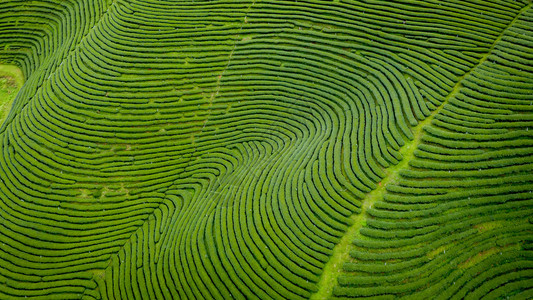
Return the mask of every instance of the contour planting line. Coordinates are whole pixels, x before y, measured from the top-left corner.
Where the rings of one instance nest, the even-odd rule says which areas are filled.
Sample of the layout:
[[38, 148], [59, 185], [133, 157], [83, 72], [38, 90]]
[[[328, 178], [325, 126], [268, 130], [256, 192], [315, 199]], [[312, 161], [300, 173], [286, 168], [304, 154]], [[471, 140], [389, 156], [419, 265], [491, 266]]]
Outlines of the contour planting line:
[[[108, 5], [105, 11], [103, 11], [98, 19], [90, 29], [86, 33], [82, 35], [78, 42], [74, 45], [70, 49], [63, 58], [54, 65], [53, 70], [51, 70], [48, 76], [40, 82], [40, 84], [33, 94], [27, 98], [29, 100], [20, 108], [21, 112], [27, 105], [39, 92], [50, 78], [55, 75], [59, 67], [61, 67], [66, 60], [72, 56], [84, 40], [101, 22], [104, 18], [109, 12], [111, 8], [116, 2], [116, 0], [111, 0], [113, 1], [108, 1]], [[9, 119], [4, 120], [7, 124], [0, 124], [0, 131], [3, 127], [4, 132], [5, 131], [8, 125], [8, 121], [10, 124], [16, 116], [14, 116]], [[35, 74], [35, 70], [32, 74], [28, 74], [28, 78], [34, 74]], [[54, 38], [51, 35], [50, 38]]]
[[388, 184], [393, 183], [398, 179], [400, 170], [407, 166], [409, 161], [414, 157], [414, 151], [417, 147], [420, 141], [425, 126], [430, 124], [434, 117], [439, 113], [449, 100], [454, 97], [461, 89], [463, 80], [466, 78], [485, 62], [496, 46], [500, 41], [506, 32], [533, 3], [530, 3], [521, 9], [515, 17], [495, 40], [491, 47], [475, 66], [471, 68], [468, 72], [461, 76], [450, 93], [440, 105], [428, 117], [413, 128], [415, 138], [407, 143], [400, 149], [403, 159], [396, 165], [386, 169], [387, 176], [379, 183], [377, 188], [369, 193], [364, 199], [360, 214], [354, 214], [350, 217], [353, 221], [353, 225], [348, 228], [337, 245], [333, 249], [333, 253], [324, 268], [317, 286], [317, 292], [312, 295], [310, 299], [327, 299], [331, 297], [337, 278], [342, 272], [343, 263], [349, 259], [349, 251], [353, 241], [359, 234], [360, 229], [366, 224], [367, 210], [377, 201], [382, 198]]
[[[111, 254], [104, 269], [93, 271], [96, 273], [105, 274], [106, 270], [112, 265], [114, 257], [118, 256], [121, 251], [123, 251], [124, 247], [129, 243], [131, 243], [133, 237], [141, 230], [142, 230], [144, 225], [149, 221], [151, 216], [154, 216], [156, 211], [161, 209], [161, 207], [166, 202], [163, 200], [156, 206], [152, 212], [146, 215], [146, 218], [142, 219], [143, 223], [134, 230], [131, 234], [124, 242], [116, 252]], [[227, 63], [225, 67], [219, 76], [217, 83], [217, 89], [216, 94], [218, 94], [219, 87], [221, 78], [230, 64], [233, 53], [236, 47], [237, 40], [233, 48], [230, 53], [228, 59]], [[239, 35], [246, 21], [246, 17], [252, 6], [255, 4], [256, 0], [253, 0], [251, 5], [247, 8], [243, 22], [239, 28], [238, 35]], [[215, 93], [214, 91], [209, 102], [210, 106], [212, 105], [212, 102], [215, 97]], [[198, 134], [202, 132], [207, 122], [209, 115], [208, 115], [201, 130]], [[94, 277], [92, 281], [95, 281]]]

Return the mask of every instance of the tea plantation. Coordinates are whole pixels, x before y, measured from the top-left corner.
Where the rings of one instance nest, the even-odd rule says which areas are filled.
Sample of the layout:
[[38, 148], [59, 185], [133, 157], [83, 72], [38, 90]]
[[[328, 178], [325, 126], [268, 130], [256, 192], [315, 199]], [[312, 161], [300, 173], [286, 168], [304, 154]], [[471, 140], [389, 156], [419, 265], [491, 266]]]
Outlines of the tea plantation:
[[0, 64], [21, 70], [25, 82], [12, 100], [0, 93], [4, 121], [0, 125], [0, 299], [376, 299], [533, 299], [533, 9], [531, 0], [68, 0], [1, 0], [0, 5]]

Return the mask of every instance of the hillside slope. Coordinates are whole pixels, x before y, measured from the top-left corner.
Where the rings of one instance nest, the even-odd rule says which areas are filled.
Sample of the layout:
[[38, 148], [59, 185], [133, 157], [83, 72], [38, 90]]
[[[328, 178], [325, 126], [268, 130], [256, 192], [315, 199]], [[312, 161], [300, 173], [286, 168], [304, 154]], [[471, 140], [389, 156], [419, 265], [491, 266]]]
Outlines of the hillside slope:
[[532, 298], [531, 251], [533, 212], [533, 111], [533, 11], [531, 1], [415, 1], [411, 0], [323, 1], [202, 1], [8, 0], [0, 3], [0, 62], [19, 65], [26, 79], [0, 132], [0, 298], [148, 299], [225, 298], [290, 299], [369, 296], [429, 298], [500, 297]]

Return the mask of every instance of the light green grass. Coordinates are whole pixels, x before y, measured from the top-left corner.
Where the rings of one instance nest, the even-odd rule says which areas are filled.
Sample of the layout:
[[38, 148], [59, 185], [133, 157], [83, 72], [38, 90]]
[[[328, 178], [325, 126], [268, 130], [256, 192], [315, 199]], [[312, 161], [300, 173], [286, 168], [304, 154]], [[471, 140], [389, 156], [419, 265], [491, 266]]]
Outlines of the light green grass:
[[0, 65], [0, 124], [1, 126], [6, 119], [11, 108], [14, 100], [18, 92], [22, 86], [24, 82], [24, 78], [21, 70], [17, 66], [11, 65]]

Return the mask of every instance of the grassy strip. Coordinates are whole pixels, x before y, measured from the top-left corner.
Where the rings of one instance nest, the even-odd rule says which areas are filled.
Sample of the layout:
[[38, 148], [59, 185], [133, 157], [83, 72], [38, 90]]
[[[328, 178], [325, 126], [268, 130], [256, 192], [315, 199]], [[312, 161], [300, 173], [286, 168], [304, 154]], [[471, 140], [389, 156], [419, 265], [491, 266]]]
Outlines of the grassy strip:
[[11, 108], [14, 100], [18, 92], [22, 86], [24, 82], [22, 71], [17, 67], [13, 65], [0, 65], [0, 124], [1, 126], [6, 119]]

